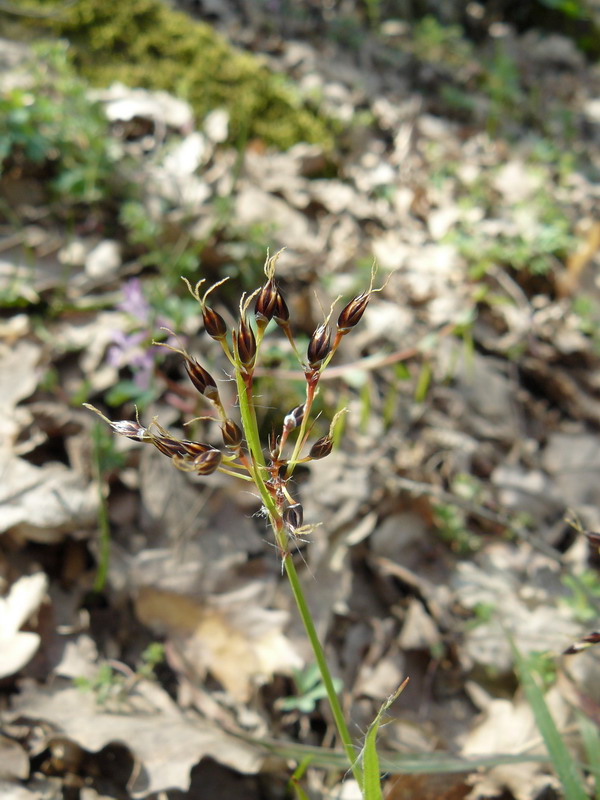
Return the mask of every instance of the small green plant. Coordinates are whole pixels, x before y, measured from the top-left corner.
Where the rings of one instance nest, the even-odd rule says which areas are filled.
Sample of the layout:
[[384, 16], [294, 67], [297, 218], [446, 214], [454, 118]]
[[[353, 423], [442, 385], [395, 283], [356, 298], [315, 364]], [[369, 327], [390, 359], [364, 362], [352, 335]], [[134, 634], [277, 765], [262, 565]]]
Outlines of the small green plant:
[[481, 89], [490, 102], [490, 108], [487, 120], [488, 133], [493, 136], [498, 132], [504, 119], [519, 121], [530, 106], [530, 101], [527, 103], [521, 84], [519, 67], [514, 58], [502, 42], [497, 42], [492, 57], [489, 61], [481, 79]]
[[165, 648], [163, 644], [159, 642], [151, 642], [141, 654], [141, 663], [136, 671], [139, 679], [152, 680], [156, 678], [155, 670], [165, 659]]
[[537, 680], [543, 691], [546, 691], [553, 686], [557, 678], [558, 672], [555, 654], [545, 651], [531, 651], [526, 658], [526, 667]]
[[[326, 689], [321, 679], [319, 669], [316, 664], [312, 664], [303, 670], [294, 670], [294, 679], [296, 686], [297, 694], [283, 699], [279, 704], [279, 708], [283, 711], [298, 711], [305, 714], [312, 713], [317, 706], [317, 702], [327, 697]], [[342, 683], [339, 679], [334, 679], [334, 685], [338, 693], [342, 688]]]
[[466, 628], [471, 631], [481, 625], [487, 624], [493, 620], [496, 614], [497, 609], [495, 603], [483, 602], [477, 602], [472, 609], [473, 617], [466, 624]]
[[[468, 513], [459, 505], [448, 503], [438, 503], [433, 506], [435, 524], [440, 538], [447, 543], [454, 552], [461, 556], [467, 556], [477, 551], [481, 546], [481, 538], [468, 530]], [[463, 473], [459, 473], [454, 478], [451, 484], [451, 490], [456, 496], [471, 503], [476, 504], [481, 501], [481, 485], [473, 476]]]
[[460, 556], [467, 556], [478, 550], [481, 545], [479, 538], [468, 531], [466, 520], [467, 514], [459, 507], [452, 504], [439, 503], [433, 506], [435, 525], [440, 538], [449, 545], [451, 549]]
[[85, 84], [77, 78], [70, 64], [67, 47], [63, 42], [50, 45], [38, 45], [34, 47], [33, 83], [27, 88], [13, 87], [0, 96], [0, 172], [36, 172], [48, 182], [53, 196], [68, 204], [95, 202], [108, 196], [114, 162], [120, 157], [108, 135], [108, 122], [100, 106], [88, 98]]
[[127, 693], [125, 686], [126, 680], [124, 674], [118, 671], [108, 662], [100, 664], [96, 673], [92, 678], [82, 677], [75, 677], [74, 682], [75, 686], [81, 691], [87, 693], [92, 693], [98, 706], [103, 707], [111, 703], [121, 706], [124, 704]]
[[[446, 240], [455, 245], [460, 253], [468, 262], [471, 276], [475, 279], [479, 279], [486, 275], [492, 267], [501, 266], [532, 275], [546, 275], [572, 251], [577, 243], [571, 229], [571, 222], [559, 205], [544, 192], [540, 192], [519, 207], [512, 208], [512, 213], [522, 212], [530, 217], [527, 227], [527, 234], [518, 230], [508, 233], [501, 232], [491, 238], [484, 234], [474, 234], [470, 226], [460, 223], [446, 236]], [[518, 228], [525, 228], [524, 223], [520, 223]], [[469, 200], [465, 198], [465, 205], [469, 204]]]
[[119, 212], [119, 220], [125, 229], [128, 242], [142, 251], [138, 257], [139, 263], [143, 266], [151, 266], [158, 269], [169, 285], [169, 289], [174, 287], [176, 275], [178, 282], [181, 275], [191, 275], [197, 263], [199, 246], [183, 229], [175, 243], [169, 240], [167, 208], [151, 211], [141, 201], [130, 199], [122, 203]]
[[538, 2], [550, 9], [559, 11], [567, 17], [579, 20], [586, 20], [590, 19], [590, 4], [584, 0], [538, 0]]
[[455, 70], [464, 70], [472, 65], [475, 55], [472, 44], [466, 39], [463, 28], [458, 25], [445, 25], [431, 15], [427, 15], [417, 22], [413, 29], [411, 49], [420, 60], [444, 65]]
[[[339, 314], [336, 326], [331, 326], [332, 308], [310, 338], [305, 355], [300, 354], [290, 323], [288, 307], [274, 278], [278, 255], [265, 261], [265, 283], [250, 294], [242, 294], [237, 325], [230, 332], [224, 319], [209, 303], [209, 296], [228, 279], [220, 280], [201, 295], [202, 280], [188, 289], [200, 306], [206, 334], [220, 344], [236, 383], [239, 417], [237, 422], [223, 404], [216, 381], [199, 362], [182, 348], [168, 343], [157, 343], [179, 354], [192, 384], [213, 410], [215, 423], [220, 427], [223, 443], [222, 449], [202, 442], [175, 438], [154, 419], [147, 428], [138, 419], [112, 422], [92, 406], [87, 406], [105, 420], [117, 434], [155, 447], [180, 470], [200, 476], [207, 476], [217, 471], [240, 478], [253, 485], [261, 498], [263, 512], [270, 523], [278, 551], [316, 660], [317, 667], [347, 759], [347, 763], [360, 787], [364, 785], [364, 774], [338, 698], [339, 685], [332, 678], [292, 557], [297, 541], [311, 533], [318, 525], [305, 523], [302, 504], [292, 488], [291, 480], [297, 465], [326, 457], [332, 451], [335, 426], [344, 409], [336, 413], [327, 432], [309, 445], [314, 423], [312, 419], [320, 379], [344, 338], [360, 321], [373, 294], [381, 289], [374, 288], [375, 268], [371, 272], [370, 285], [346, 304]], [[279, 434], [272, 431], [264, 449], [260, 439], [255, 390], [255, 371], [265, 335], [273, 323], [280, 329], [300, 362], [305, 378], [305, 401], [283, 415]]]
[[91, 692], [95, 697], [96, 703], [99, 707], [112, 706], [120, 710], [126, 703], [128, 696], [140, 680], [155, 680], [155, 668], [164, 661], [165, 652], [164, 647], [161, 643], [153, 642], [141, 654], [139, 667], [134, 671], [120, 662], [111, 662], [107, 661], [100, 664], [96, 673], [92, 678], [78, 677], [74, 679], [75, 686], [83, 692]]
[[563, 604], [570, 608], [576, 620], [582, 623], [589, 623], [597, 618], [598, 612], [595, 600], [600, 600], [600, 575], [595, 570], [587, 570], [577, 576], [565, 575], [562, 579], [562, 583], [570, 592], [569, 596], [560, 599]]

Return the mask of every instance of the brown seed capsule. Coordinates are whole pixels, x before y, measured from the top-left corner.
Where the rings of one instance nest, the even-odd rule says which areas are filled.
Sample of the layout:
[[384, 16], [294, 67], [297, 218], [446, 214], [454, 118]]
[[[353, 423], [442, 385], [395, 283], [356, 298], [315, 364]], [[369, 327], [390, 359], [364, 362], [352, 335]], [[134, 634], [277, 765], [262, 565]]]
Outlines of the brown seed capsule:
[[168, 436], [162, 435], [157, 436], [153, 435], [150, 441], [159, 451], [171, 459], [175, 456], [186, 456], [187, 450], [184, 444], [178, 440]]
[[200, 394], [216, 402], [219, 398], [218, 390], [215, 382], [211, 375], [194, 359], [190, 357], [185, 357], [185, 365], [186, 371], [191, 381]]
[[192, 441], [188, 440], [182, 440], [180, 443], [183, 448], [185, 453], [193, 458], [197, 457], [201, 454], [209, 451], [210, 450], [215, 449], [210, 445], [206, 444]]
[[243, 440], [243, 433], [237, 424], [232, 419], [227, 419], [221, 427], [223, 441], [226, 447], [232, 450], [238, 450]]
[[193, 461], [194, 471], [199, 475], [209, 475], [215, 472], [221, 463], [222, 455], [220, 451], [216, 449], [210, 449], [196, 457]]
[[340, 313], [337, 324], [338, 330], [341, 334], [346, 334], [360, 321], [365, 311], [369, 301], [371, 292], [363, 292], [348, 303]]
[[285, 417], [283, 422], [283, 426], [288, 432], [295, 429], [297, 426], [301, 425], [305, 411], [305, 404], [296, 407], [289, 412]]
[[279, 289], [277, 289], [273, 312], [273, 317], [280, 326], [285, 326], [290, 318], [289, 310], [285, 301]]
[[264, 326], [273, 318], [275, 310], [278, 293], [277, 287], [271, 278], [262, 288], [257, 296], [255, 304], [255, 316], [258, 323]]
[[309, 343], [307, 353], [307, 357], [309, 366], [314, 369], [318, 368], [329, 353], [331, 348], [330, 333], [328, 326], [324, 323], [317, 328], [313, 334]]
[[227, 326], [224, 318], [205, 303], [202, 307], [202, 311], [204, 326], [207, 333], [214, 339], [218, 341], [225, 339], [227, 332]]
[[243, 366], [249, 369], [253, 367], [257, 349], [255, 336], [253, 330], [244, 317], [241, 317], [238, 331], [234, 331], [234, 348], [237, 352], [239, 359]]
[[312, 446], [309, 453], [309, 458], [316, 460], [326, 457], [331, 453], [333, 446], [333, 442], [330, 436], [327, 435], [322, 437], [315, 442]]
[[303, 508], [300, 503], [296, 503], [289, 506], [283, 511], [283, 521], [287, 528], [292, 532], [294, 532], [303, 526]]

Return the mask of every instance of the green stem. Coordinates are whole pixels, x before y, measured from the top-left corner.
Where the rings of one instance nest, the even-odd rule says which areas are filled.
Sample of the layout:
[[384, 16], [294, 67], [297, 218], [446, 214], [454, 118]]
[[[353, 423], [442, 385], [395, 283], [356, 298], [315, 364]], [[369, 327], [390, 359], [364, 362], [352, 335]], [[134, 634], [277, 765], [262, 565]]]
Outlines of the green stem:
[[303, 445], [307, 427], [311, 412], [317, 386], [316, 382], [312, 384], [307, 383], [304, 414], [292, 454], [288, 462], [287, 471], [287, 477], [291, 476], [299, 459], [300, 451]]
[[244, 380], [240, 370], [236, 367], [235, 374], [242, 425], [250, 454], [250, 469], [261, 498], [271, 517], [277, 517], [277, 511], [275, 503], [265, 484], [261, 470], [266, 466], [261, 446], [255, 411], [250, 401]]
[[316, 660], [327, 695], [338, 733], [354, 776], [362, 792], [363, 782], [363, 773], [357, 758], [350, 733], [346, 724], [341, 706], [313, 620], [309, 610], [299, 578], [292, 559], [289, 554], [288, 545], [280, 514], [273, 499], [266, 486], [261, 473], [265, 463], [260, 441], [255, 411], [240, 370], [236, 368], [236, 379], [241, 417], [247, 444], [252, 458], [252, 473], [264, 504], [268, 511], [277, 543], [283, 555], [285, 569], [299, 613], [303, 623]]
[[344, 716], [318, 635], [304, 595], [298, 575], [292, 559], [288, 555], [284, 560], [285, 570], [303, 623], [316, 660], [327, 695], [338, 733], [354, 776], [362, 792], [363, 784], [363, 774]]

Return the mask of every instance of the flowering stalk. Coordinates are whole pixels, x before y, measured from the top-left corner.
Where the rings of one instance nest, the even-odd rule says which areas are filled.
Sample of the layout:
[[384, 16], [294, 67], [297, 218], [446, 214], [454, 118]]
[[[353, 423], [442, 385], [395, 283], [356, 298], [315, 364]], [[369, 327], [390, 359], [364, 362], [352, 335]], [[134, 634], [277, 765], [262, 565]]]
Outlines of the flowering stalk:
[[[381, 290], [373, 288], [375, 273], [373, 268], [369, 288], [349, 302], [339, 315], [333, 341], [330, 321], [334, 306], [310, 339], [305, 360], [301, 358], [293, 337], [287, 305], [275, 279], [275, 267], [279, 253], [265, 261], [266, 284], [240, 300], [238, 325], [230, 332], [223, 317], [208, 304], [207, 298], [223, 281], [209, 288], [201, 298], [199, 291], [203, 281], [199, 281], [194, 288], [186, 281], [190, 291], [200, 305], [206, 333], [220, 344], [234, 370], [241, 427], [230, 417], [221, 400], [216, 380], [185, 348], [157, 342], [182, 356], [187, 375], [198, 392], [213, 408], [215, 422], [219, 424], [223, 441], [223, 450], [213, 445], [174, 437], [154, 419], [147, 428], [138, 419], [113, 422], [92, 406], [86, 406], [98, 414], [120, 435], [154, 446], [180, 470], [203, 476], [219, 471], [252, 482], [257, 489], [270, 524], [294, 598], [317, 662], [340, 739], [356, 782], [363, 788], [363, 773], [306, 600], [291, 554], [290, 545], [294, 538], [311, 532], [317, 526], [304, 524], [303, 506], [292, 494], [289, 484], [295, 465], [326, 457], [332, 451], [335, 424], [345, 409], [334, 416], [328, 433], [315, 441], [306, 455], [302, 455], [311, 432], [311, 413], [320, 378], [343, 338], [361, 319], [373, 293]], [[270, 435], [267, 460], [261, 443], [253, 393], [254, 372], [264, 335], [272, 319], [281, 328], [302, 364], [306, 381], [306, 401], [285, 414], [280, 436]], [[288, 440], [294, 436], [295, 444], [288, 446]], [[254, 314], [249, 313], [254, 300]], [[286, 449], [293, 452], [286, 458]]]

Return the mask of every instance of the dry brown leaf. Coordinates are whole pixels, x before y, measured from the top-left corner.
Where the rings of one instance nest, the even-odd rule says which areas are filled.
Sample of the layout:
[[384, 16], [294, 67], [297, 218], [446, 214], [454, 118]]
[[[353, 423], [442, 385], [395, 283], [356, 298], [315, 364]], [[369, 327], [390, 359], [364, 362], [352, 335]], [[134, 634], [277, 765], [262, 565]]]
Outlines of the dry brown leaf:
[[147, 587], [140, 590], [135, 601], [137, 615], [143, 623], [173, 639], [190, 669], [201, 681], [209, 671], [235, 699], [245, 702], [251, 697], [257, 686], [269, 679], [275, 672], [289, 674], [293, 668], [298, 668], [303, 664], [282, 631], [287, 619], [286, 613], [261, 608], [259, 596], [262, 586], [249, 584], [241, 590], [226, 595], [214, 596], [203, 602], [171, 592], [162, 591]]
[[0, 796], [5, 800], [41, 800], [42, 797], [48, 797], [47, 788], [49, 787], [44, 787], [45, 791], [41, 788], [33, 790], [30, 788], [17, 784], [0, 779]]
[[436, 800], [461, 800], [469, 793], [469, 788], [465, 783], [465, 779], [459, 775], [434, 775], [392, 775], [387, 779], [384, 796], [385, 800]]
[[[543, 755], [545, 750], [530, 703], [519, 693], [514, 700], [496, 699], [488, 701], [482, 718], [467, 735], [462, 746], [462, 755], [466, 757], [500, 753], [509, 754], [535, 753]], [[523, 764], [500, 765], [482, 774], [470, 777], [469, 781], [474, 787], [469, 796], [470, 800], [500, 794], [505, 789], [509, 789], [517, 800], [532, 800], [547, 786], [557, 787], [556, 780], [546, 772], [543, 764], [528, 762]], [[556, 686], [546, 694], [546, 702], [560, 731], [565, 730], [572, 712]], [[476, 696], [484, 697], [480, 689]]]
[[31, 395], [37, 386], [38, 378], [36, 367], [40, 357], [40, 347], [28, 341], [19, 341], [11, 347], [0, 345], [0, 441], [3, 447], [8, 448], [15, 440], [21, 427], [29, 422], [29, 414], [23, 409], [16, 409], [17, 404], [23, 399]]
[[[4, 735], [0, 735], [0, 791], [4, 780], [24, 780], [28, 778], [29, 774], [29, 759], [27, 754], [19, 742]], [[2, 792], [3, 799], [6, 795]]]
[[[554, 595], [560, 585], [559, 577], [552, 561], [545, 565], [543, 557], [539, 556], [539, 570], [535, 569], [535, 559], [526, 547], [518, 556], [513, 553], [514, 546], [500, 543], [488, 548], [479, 565], [471, 562], [462, 562], [457, 565], [452, 581], [457, 601], [470, 610], [487, 609], [492, 613], [491, 619], [482, 618], [465, 631], [463, 646], [458, 654], [468, 670], [475, 664], [486, 666], [501, 674], [512, 670], [513, 658], [506, 631], [510, 631], [518, 648], [524, 653], [535, 651], [551, 651], [560, 653], [579, 628], [567, 607], [556, 608]], [[530, 570], [528, 575], [521, 560], [525, 557], [530, 560]]]
[[130, 712], [107, 713], [97, 706], [92, 692], [84, 692], [57, 678], [51, 688], [40, 688], [32, 683], [25, 684], [13, 705], [13, 714], [46, 721], [86, 750], [97, 752], [110, 742], [123, 742], [140, 761], [141, 767], [130, 789], [134, 798], [169, 789], [187, 790], [189, 784], [191, 768], [204, 756], [210, 756], [219, 762], [247, 774], [254, 773], [260, 768], [261, 758], [249, 745], [230, 737], [214, 726], [195, 716], [185, 716], [161, 688], [143, 681], [136, 685], [135, 694], [130, 697]]
[[37, 650], [41, 641], [38, 633], [29, 631], [23, 632], [19, 629], [38, 609], [45, 596], [47, 587], [47, 578], [43, 572], [28, 576], [23, 576], [12, 585], [8, 594], [5, 598], [0, 598], [0, 679], [16, 673], [29, 662]]
[[49, 463], [39, 468], [0, 449], [0, 532], [10, 531], [16, 536], [33, 541], [48, 543], [61, 541], [67, 532], [92, 526], [97, 517], [98, 499], [97, 489], [92, 484], [86, 484], [83, 477], [60, 463]]

